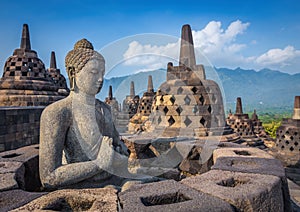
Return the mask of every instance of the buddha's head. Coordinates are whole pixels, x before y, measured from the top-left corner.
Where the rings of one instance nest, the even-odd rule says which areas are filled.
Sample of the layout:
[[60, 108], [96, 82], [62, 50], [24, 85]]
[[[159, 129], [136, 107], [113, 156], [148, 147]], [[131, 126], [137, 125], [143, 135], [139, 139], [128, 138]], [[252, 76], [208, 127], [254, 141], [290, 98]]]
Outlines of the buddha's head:
[[80, 91], [92, 95], [98, 94], [101, 88], [102, 88], [104, 72], [105, 72], [105, 61], [102, 55], [95, 51], [92, 44], [85, 39], [81, 39], [74, 45], [74, 49], [69, 52], [68, 53], [65, 59], [65, 64], [67, 72], [69, 77], [70, 83], [70, 87], [71, 91]]

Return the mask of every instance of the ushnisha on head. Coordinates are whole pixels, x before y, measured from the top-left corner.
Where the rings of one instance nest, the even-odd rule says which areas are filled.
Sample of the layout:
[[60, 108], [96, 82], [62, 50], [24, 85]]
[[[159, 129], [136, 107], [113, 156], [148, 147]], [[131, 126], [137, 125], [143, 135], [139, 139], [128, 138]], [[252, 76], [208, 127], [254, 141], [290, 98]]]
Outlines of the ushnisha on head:
[[[93, 68], [91, 62], [92, 61], [96, 61], [99, 67], [102, 77], [103, 77], [105, 69], [104, 68], [105, 61], [102, 55], [96, 51], [94, 50], [93, 46], [89, 41], [85, 39], [80, 39], [82, 40], [77, 41], [74, 46], [74, 49], [68, 52], [67, 56], [65, 58], [65, 64], [67, 72], [69, 77], [70, 83], [70, 91], [74, 91], [76, 84], [75, 78], [78, 78], [80, 74], [81, 75], [88, 74], [86, 73], [80, 73], [82, 72], [86, 72], [89, 68]], [[85, 67], [89, 65], [90, 67], [88, 68]], [[102, 82], [99, 83], [102, 84]]]

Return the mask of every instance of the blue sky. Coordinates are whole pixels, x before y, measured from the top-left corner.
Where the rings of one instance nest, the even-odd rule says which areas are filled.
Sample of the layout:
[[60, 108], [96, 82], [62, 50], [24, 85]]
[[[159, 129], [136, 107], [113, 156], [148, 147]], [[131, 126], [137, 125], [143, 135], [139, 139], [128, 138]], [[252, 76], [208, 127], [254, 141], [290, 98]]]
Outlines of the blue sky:
[[198, 62], [202, 62], [200, 55], [204, 55], [213, 66], [234, 68], [238, 67], [259, 70], [265, 67], [274, 69], [293, 74], [300, 72], [300, 2], [296, 0], [236, 1], [203, 1], [199, 0], [171, 1], [154, 0], [150, 1], [108, 1], [90, 0], [80, 1], [76, 0], [68, 1], [59, 0], [43, 1], [32, 0], [24, 1], [3, 1], [0, 4], [1, 11], [0, 16], [0, 66], [2, 70], [5, 61], [20, 44], [22, 24], [27, 22], [30, 32], [32, 49], [36, 51], [47, 67], [49, 66], [50, 52], [55, 50], [59, 69], [64, 73], [64, 58], [68, 51], [72, 49], [75, 42], [82, 38], [86, 38], [94, 44], [95, 49], [101, 51], [106, 59], [109, 71], [114, 68], [109, 77], [116, 75], [124, 75], [141, 70], [149, 70], [166, 66], [166, 60], [177, 60], [178, 50], [177, 40], [180, 35], [181, 26], [187, 23], [191, 25], [194, 37], [196, 50], [200, 52]]

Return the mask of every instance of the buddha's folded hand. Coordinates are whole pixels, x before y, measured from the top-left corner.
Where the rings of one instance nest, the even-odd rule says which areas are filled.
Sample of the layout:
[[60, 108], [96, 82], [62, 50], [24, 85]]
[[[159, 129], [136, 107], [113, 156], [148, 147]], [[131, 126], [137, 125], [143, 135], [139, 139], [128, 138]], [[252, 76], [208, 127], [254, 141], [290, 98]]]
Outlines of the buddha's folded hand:
[[94, 162], [98, 165], [100, 169], [108, 171], [111, 167], [113, 162], [114, 154], [113, 142], [112, 138], [106, 137], [108, 136], [103, 136], [101, 142], [101, 146], [96, 159]]

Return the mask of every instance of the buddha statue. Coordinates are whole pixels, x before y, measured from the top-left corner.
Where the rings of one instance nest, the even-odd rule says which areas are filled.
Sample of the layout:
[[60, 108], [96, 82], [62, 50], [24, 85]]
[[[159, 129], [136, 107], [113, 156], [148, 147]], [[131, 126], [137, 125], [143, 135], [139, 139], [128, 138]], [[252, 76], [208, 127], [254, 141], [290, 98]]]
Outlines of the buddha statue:
[[45, 188], [52, 189], [77, 185], [83, 182], [92, 182], [99, 183], [109, 179], [114, 171], [113, 168], [121, 166], [124, 170], [127, 168], [128, 150], [124, 144], [120, 140], [119, 135], [114, 126], [109, 106], [94, 97], [99, 92], [102, 87], [105, 68], [105, 61], [102, 55], [93, 49], [93, 45], [84, 38], [75, 44], [74, 49], [69, 52], [65, 59], [65, 64], [70, 82], [70, 92], [69, 96], [46, 107], [42, 114], [40, 124], [40, 145], [39, 166], [41, 182]]

